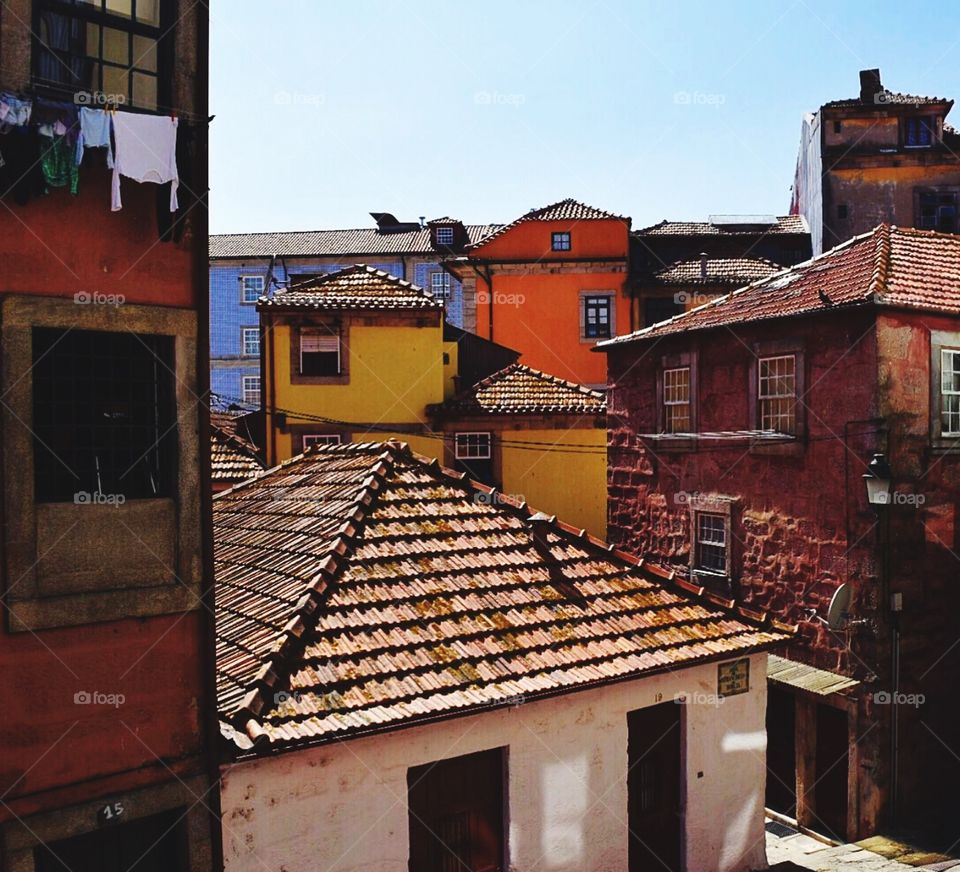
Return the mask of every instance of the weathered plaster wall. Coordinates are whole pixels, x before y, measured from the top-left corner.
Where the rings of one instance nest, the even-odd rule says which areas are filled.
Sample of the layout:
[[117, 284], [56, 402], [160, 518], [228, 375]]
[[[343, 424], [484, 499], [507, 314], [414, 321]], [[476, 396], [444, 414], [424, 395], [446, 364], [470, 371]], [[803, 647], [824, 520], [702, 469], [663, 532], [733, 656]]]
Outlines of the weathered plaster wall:
[[[627, 712], [684, 694], [716, 694], [717, 664], [707, 665], [434, 724], [223, 767], [222, 794], [226, 867], [231, 872], [311, 872], [315, 870], [407, 872], [408, 853], [407, 768], [441, 759], [506, 745], [508, 776], [509, 868], [514, 872], [622, 872], [627, 866]], [[751, 657], [751, 691], [714, 705], [696, 701], [684, 706], [684, 769], [686, 776], [686, 869], [719, 872], [765, 868], [763, 814], [765, 763], [765, 654]]]

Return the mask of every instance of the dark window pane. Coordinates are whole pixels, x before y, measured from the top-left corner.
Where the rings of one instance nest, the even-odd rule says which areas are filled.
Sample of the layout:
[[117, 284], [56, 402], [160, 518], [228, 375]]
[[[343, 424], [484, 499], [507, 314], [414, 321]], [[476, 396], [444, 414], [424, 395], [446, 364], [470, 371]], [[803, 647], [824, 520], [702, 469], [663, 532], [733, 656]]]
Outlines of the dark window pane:
[[130, 334], [38, 328], [33, 331], [34, 475], [37, 501], [83, 501], [93, 495], [122, 495], [126, 500], [171, 495], [176, 461], [176, 422], [173, 393], [173, 338]]

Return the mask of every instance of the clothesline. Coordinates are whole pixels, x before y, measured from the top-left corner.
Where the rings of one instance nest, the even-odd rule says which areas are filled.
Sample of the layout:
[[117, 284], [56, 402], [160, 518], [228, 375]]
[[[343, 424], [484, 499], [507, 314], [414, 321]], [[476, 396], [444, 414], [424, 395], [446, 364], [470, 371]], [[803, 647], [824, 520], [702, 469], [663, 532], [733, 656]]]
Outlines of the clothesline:
[[106, 166], [113, 170], [111, 193], [111, 211], [122, 209], [120, 176], [142, 183], [171, 184], [170, 211], [177, 212], [179, 177], [176, 159], [178, 116], [145, 114], [84, 106], [41, 98], [26, 99], [8, 91], [0, 94], [0, 173], [6, 169], [7, 180], [0, 179], [0, 197], [12, 192], [16, 201], [22, 205], [41, 190], [39, 176], [30, 177], [37, 166], [43, 177], [42, 194], [54, 187], [69, 187], [72, 194], [78, 193], [79, 169], [88, 148], [106, 149]]

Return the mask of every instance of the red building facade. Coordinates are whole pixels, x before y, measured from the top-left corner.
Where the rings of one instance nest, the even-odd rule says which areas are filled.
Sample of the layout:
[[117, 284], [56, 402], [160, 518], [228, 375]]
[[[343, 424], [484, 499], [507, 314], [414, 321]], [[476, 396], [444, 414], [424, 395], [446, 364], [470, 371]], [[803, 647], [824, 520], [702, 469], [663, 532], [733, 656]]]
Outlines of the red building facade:
[[[709, 305], [604, 345], [609, 360], [609, 537], [621, 548], [669, 561], [697, 583], [776, 614], [799, 627], [798, 639], [773, 675], [768, 716], [768, 804], [805, 825], [846, 838], [866, 836], [882, 825], [916, 823], [931, 828], [949, 815], [948, 772], [955, 761], [945, 749], [958, 739], [951, 679], [958, 665], [957, 496], [960, 485], [953, 351], [960, 343], [960, 241], [949, 235], [880, 227], [813, 262], [739, 290]], [[893, 471], [889, 501], [880, 507], [869, 504], [863, 478], [878, 452]], [[838, 626], [825, 624], [831, 600], [842, 585], [851, 597]]]
[[[206, 251], [207, 7], [166, 0], [102, 4], [15, 0], [0, 7], [0, 103], [32, 106], [32, 118], [23, 125], [0, 125], [0, 297], [0, 447], [3, 494], [1, 664], [6, 675], [0, 694], [0, 868], [14, 872], [60, 868], [108, 870], [137, 868], [208, 870], [219, 864], [212, 684], [213, 644], [206, 394], [208, 364]], [[170, 213], [171, 185], [122, 180], [122, 210], [111, 210], [112, 174], [103, 148], [87, 148], [78, 167], [76, 194], [47, 172], [35, 183], [38, 160], [19, 161], [47, 123], [65, 162], [76, 129], [56, 127], [70, 103], [154, 118], [175, 128], [180, 210]]]

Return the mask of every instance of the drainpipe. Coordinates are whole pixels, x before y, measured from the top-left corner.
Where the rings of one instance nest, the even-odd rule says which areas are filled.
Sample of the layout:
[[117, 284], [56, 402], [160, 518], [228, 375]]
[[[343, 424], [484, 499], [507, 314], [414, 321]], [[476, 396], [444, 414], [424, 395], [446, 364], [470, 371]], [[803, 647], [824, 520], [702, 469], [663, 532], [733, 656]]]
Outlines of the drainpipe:
[[470, 263], [478, 279], [483, 280], [486, 284], [488, 292], [489, 328], [489, 334], [488, 338], [491, 342], [494, 341], [494, 312], [493, 301], [492, 276], [489, 265], [484, 265], [484, 272], [481, 272], [477, 264]]

